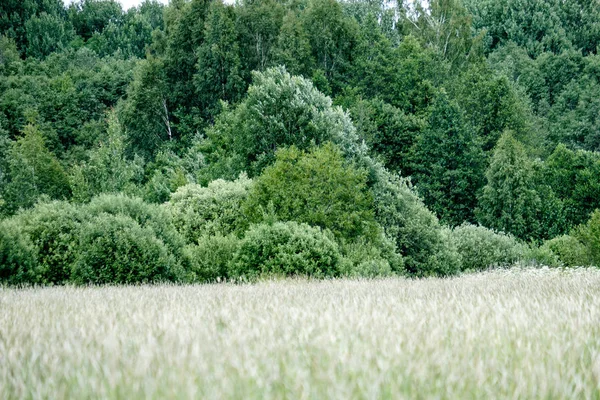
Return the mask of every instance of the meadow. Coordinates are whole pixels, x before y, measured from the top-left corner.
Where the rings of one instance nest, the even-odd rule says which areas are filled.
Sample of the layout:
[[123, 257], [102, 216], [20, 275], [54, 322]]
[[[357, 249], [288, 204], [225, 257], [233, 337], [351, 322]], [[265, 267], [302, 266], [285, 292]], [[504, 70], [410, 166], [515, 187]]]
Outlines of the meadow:
[[234, 284], [23, 288], [0, 288], [0, 398], [255, 398], [334, 399], [367, 398], [600, 398], [600, 269], [509, 269], [447, 278], [415, 279], [393, 278], [374, 280], [283, 280], [244, 285]]

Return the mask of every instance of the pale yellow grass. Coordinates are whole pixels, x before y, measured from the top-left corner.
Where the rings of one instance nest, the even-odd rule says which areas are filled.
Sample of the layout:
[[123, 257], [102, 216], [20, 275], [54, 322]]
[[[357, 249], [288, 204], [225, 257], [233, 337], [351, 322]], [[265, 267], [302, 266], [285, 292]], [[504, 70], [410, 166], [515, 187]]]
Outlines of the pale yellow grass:
[[600, 398], [600, 270], [582, 269], [569, 271], [553, 270], [500, 271], [451, 279], [350, 281], [279, 281], [253, 285], [161, 286], [88, 288], [0, 289], [0, 399], [11, 398], [245, 398], [341, 399], [362, 398]]

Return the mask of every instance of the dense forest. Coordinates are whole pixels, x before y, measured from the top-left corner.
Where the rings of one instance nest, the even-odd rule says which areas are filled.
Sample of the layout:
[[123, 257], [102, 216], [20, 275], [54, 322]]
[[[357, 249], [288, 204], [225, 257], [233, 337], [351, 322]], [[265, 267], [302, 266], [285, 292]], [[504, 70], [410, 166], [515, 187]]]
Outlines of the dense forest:
[[412, 276], [446, 275], [521, 262], [555, 266], [600, 265], [600, 195], [600, 5], [597, 0], [439, 0], [399, 3], [375, 0], [241, 0], [232, 5], [216, 0], [173, 0], [166, 6], [151, 0], [126, 11], [115, 0], [84, 0], [65, 6], [61, 0], [3, 0], [0, 9], [0, 280], [10, 284], [121, 283], [158, 281], [207, 282], [223, 279], [253, 279], [263, 276], [373, 276], [397, 274]]

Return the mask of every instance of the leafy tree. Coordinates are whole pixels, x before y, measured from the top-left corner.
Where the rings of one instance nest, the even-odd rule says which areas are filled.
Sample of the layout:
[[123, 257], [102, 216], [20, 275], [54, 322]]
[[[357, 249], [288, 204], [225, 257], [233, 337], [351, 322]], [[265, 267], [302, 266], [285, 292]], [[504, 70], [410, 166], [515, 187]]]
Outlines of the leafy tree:
[[245, 63], [245, 68], [247, 72], [255, 70], [263, 71], [272, 65], [273, 49], [277, 42], [284, 13], [284, 5], [275, 0], [247, 0], [242, 2], [239, 6], [235, 8], [237, 16], [237, 32], [239, 32], [241, 49]]
[[483, 185], [484, 160], [483, 155], [470, 126], [464, 123], [462, 113], [458, 106], [449, 99], [446, 93], [442, 91], [433, 104], [427, 127], [416, 141], [414, 149], [414, 157], [413, 176], [417, 187], [425, 202], [440, 218], [443, 222], [453, 225], [459, 225], [464, 222], [473, 222], [474, 218], [473, 211], [477, 203], [476, 196], [478, 191]]
[[426, 208], [422, 201], [415, 193], [409, 181], [391, 173], [381, 166], [375, 165], [372, 172], [374, 176], [371, 188], [374, 197], [375, 219], [383, 228], [387, 237], [392, 239], [398, 251], [403, 257], [405, 269], [407, 273], [414, 276], [449, 275], [456, 273], [460, 270], [460, 260], [448, 237], [448, 233], [444, 232], [436, 216]]
[[19, 53], [17, 49], [16, 44], [12, 39], [3, 35], [0, 35], [0, 75], [9, 75], [17, 72], [20, 62]]
[[[459, 0], [433, 0], [426, 3], [416, 2], [412, 3], [412, 9], [409, 13], [404, 10], [400, 12], [400, 23], [405, 31], [409, 32], [417, 37], [425, 47], [433, 49], [442, 59], [446, 60], [456, 68], [460, 68], [468, 61], [478, 56], [479, 47], [478, 38], [473, 36], [471, 30], [471, 16]], [[398, 4], [407, 9], [411, 3], [403, 1]]]
[[169, 99], [168, 83], [162, 59], [150, 58], [140, 62], [135, 72], [134, 80], [128, 89], [128, 97], [121, 110], [121, 116], [128, 135], [129, 143], [132, 151], [148, 158], [154, 154], [163, 143], [175, 139], [175, 131], [171, 119]]
[[244, 170], [252, 177], [258, 175], [265, 167], [273, 162], [277, 148], [293, 145], [302, 150], [330, 141], [339, 145], [346, 154], [357, 153], [358, 149], [356, 133], [348, 116], [340, 108], [332, 107], [331, 99], [321, 93], [305, 78], [292, 76], [282, 67], [268, 69], [265, 73], [254, 72], [254, 81], [248, 90], [248, 95], [237, 107], [223, 112], [213, 127], [206, 132], [209, 140], [207, 148], [209, 168], [220, 173], [229, 170], [224, 177], [232, 179]]
[[306, 154], [295, 147], [278, 150], [274, 164], [266, 168], [256, 180], [245, 205], [251, 221], [260, 222], [266, 212], [272, 212], [278, 220], [287, 221], [292, 220], [331, 230], [339, 239], [351, 241], [363, 236], [373, 239], [377, 237], [378, 227], [375, 221], [373, 211], [373, 198], [366, 185], [367, 176], [365, 171], [357, 170], [345, 164], [342, 152], [331, 144], [327, 144]]
[[312, 50], [313, 56], [316, 62], [316, 67], [322, 70], [335, 92], [342, 88], [344, 84], [344, 76], [350, 67], [352, 52], [357, 40], [358, 28], [354, 20], [345, 17], [340, 3], [334, 0], [311, 0], [303, 14], [303, 22]]
[[360, 99], [356, 100], [351, 99], [349, 110], [358, 134], [366, 142], [374, 157], [380, 159], [388, 170], [408, 175], [414, 170], [414, 156], [412, 148], [426, 126], [427, 122], [423, 119], [407, 113], [379, 99], [367, 100]]
[[74, 33], [72, 27], [64, 21], [61, 17], [45, 13], [42, 13], [38, 16], [34, 16], [27, 21], [25, 25], [27, 41], [28, 42], [26, 52], [27, 56], [32, 57], [42, 58], [47, 56], [53, 52], [59, 51], [65, 48], [74, 37]]
[[478, 209], [476, 212], [479, 220], [484, 226], [511, 234], [519, 238], [527, 240], [538, 235], [540, 225], [536, 213], [540, 206], [541, 201], [536, 191], [533, 176], [533, 168], [523, 147], [514, 137], [511, 132], [507, 131], [501, 136], [495, 149], [489, 166], [486, 172], [487, 182], [480, 197]]
[[20, 208], [30, 208], [42, 195], [46, 195], [52, 199], [67, 199], [70, 195], [70, 189], [67, 176], [63, 168], [57, 159], [47, 148], [40, 132], [34, 125], [27, 125], [24, 130], [23, 135], [13, 145], [9, 153], [9, 182], [5, 188], [6, 207], [10, 213]]
[[217, 113], [219, 100], [231, 102], [236, 102], [245, 88], [241, 74], [240, 52], [235, 27], [235, 17], [233, 7], [225, 5], [219, 1], [211, 2], [206, 20], [203, 44], [198, 48], [198, 58], [197, 71], [194, 77], [195, 86], [202, 106], [207, 117], [212, 117]]
[[284, 65], [289, 72], [293, 75], [301, 75], [305, 77], [310, 77], [316, 61], [313, 59], [311, 47], [308, 34], [304, 27], [300, 18], [293, 12], [289, 11], [282, 19], [280, 32], [273, 50], [273, 64]]
[[108, 116], [108, 130], [106, 140], [100, 143], [98, 147], [89, 152], [89, 160], [74, 168], [71, 178], [71, 182], [73, 193], [73, 200], [80, 202], [87, 202], [93, 197], [103, 193], [117, 193], [121, 192], [133, 194], [137, 191], [136, 184], [140, 182], [143, 171], [143, 161], [137, 157], [133, 160], [128, 160], [125, 155], [125, 137], [120, 124], [115, 113], [111, 112]]
[[102, 33], [107, 26], [111, 23], [120, 23], [123, 17], [123, 11], [119, 2], [115, 0], [81, 0], [78, 2], [71, 3], [68, 10], [69, 18], [77, 34], [86, 40], [91, 38], [96, 33]]

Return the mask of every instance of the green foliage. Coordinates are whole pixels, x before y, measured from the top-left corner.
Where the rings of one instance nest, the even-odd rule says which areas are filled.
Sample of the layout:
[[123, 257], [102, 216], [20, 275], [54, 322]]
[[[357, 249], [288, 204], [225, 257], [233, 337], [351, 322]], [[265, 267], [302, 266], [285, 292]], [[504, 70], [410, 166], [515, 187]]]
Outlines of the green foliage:
[[534, 187], [533, 174], [533, 168], [522, 145], [507, 131], [502, 136], [498, 142], [486, 174], [487, 184], [483, 189], [477, 212], [479, 222], [487, 227], [509, 233], [523, 240], [533, 237], [539, 237], [539, 223], [536, 212], [541, 203], [539, 196]]
[[358, 151], [352, 146], [358, 146], [355, 142], [356, 135], [349, 117], [340, 108], [332, 107], [331, 99], [319, 92], [310, 81], [304, 78], [292, 76], [282, 67], [268, 69], [265, 73], [254, 72], [254, 82], [250, 87], [246, 98], [241, 104], [230, 111], [226, 110], [211, 129], [207, 130], [209, 161], [216, 163], [211, 168], [218, 171], [223, 169], [222, 163], [227, 163], [234, 159], [232, 175], [236, 175], [245, 170], [251, 177], [259, 175], [263, 169], [274, 161], [277, 148], [293, 145], [302, 150], [331, 141], [341, 146], [346, 155]]
[[600, 210], [597, 210], [592, 213], [591, 217], [587, 223], [580, 226], [573, 231], [573, 236], [582, 243], [586, 250], [587, 258], [592, 265], [600, 266]]
[[38, 129], [32, 125], [27, 125], [24, 131], [24, 135], [13, 144], [8, 156], [9, 172], [9, 181], [5, 188], [6, 207], [9, 212], [13, 212], [20, 208], [27, 208], [32, 206], [43, 194], [53, 199], [64, 199], [70, 197], [70, 189], [67, 176], [58, 160], [46, 147], [44, 139]]
[[428, 126], [419, 137], [414, 145], [414, 162], [412, 175], [416, 186], [426, 205], [439, 216], [442, 222], [455, 226], [467, 221], [471, 223], [474, 219], [473, 211], [476, 205], [476, 194], [484, 184], [484, 155], [477, 141], [471, 128], [464, 122], [462, 113], [458, 106], [449, 99], [446, 93], [442, 91], [433, 103], [428, 122]]
[[225, 235], [232, 233], [241, 234], [247, 226], [246, 218], [242, 210], [242, 204], [248, 196], [249, 191], [252, 186], [252, 181], [242, 174], [236, 181], [217, 180], [210, 182], [206, 188], [196, 184], [189, 184], [180, 188], [173, 194], [166, 206], [173, 218], [173, 223], [189, 243], [196, 243], [202, 236]]
[[546, 248], [556, 255], [561, 264], [568, 267], [585, 266], [590, 264], [589, 256], [585, 245], [578, 239], [570, 235], [563, 235], [544, 242], [543, 247]]
[[20, 240], [29, 239], [37, 255], [35, 273], [32, 282], [43, 284], [59, 284], [69, 282], [72, 266], [80, 250], [79, 243], [80, 226], [86, 217], [82, 210], [64, 201], [57, 201], [37, 204], [34, 208], [21, 213], [10, 220], [19, 227], [21, 234]]
[[213, 236], [202, 236], [198, 238], [197, 243], [186, 248], [187, 257], [190, 259], [189, 280], [193, 282], [214, 282], [221, 279], [227, 279], [229, 272], [228, 267], [232, 260], [239, 246], [240, 239], [233, 235], [223, 236], [218, 234]]
[[0, 34], [0, 75], [7, 75], [12, 74], [17, 72], [20, 64], [20, 58], [18, 50], [14, 41], [10, 38]]
[[342, 244], [340, 248], [343, 256], [340, 265], [340, 275], [347, 277], [369, 277], [388, 276], [394, 274], [403, 274], [405, 271], [402, 256], [396, 253], [396, 248], [394, 243], [389, 239], [382, 235], [381, 239], [375, 244], [371, 241], [363, 239], [357, 240], [351, 243]]
[[37, 255], [36, 250], [29, 237], [22, 232], [21, 227], [15, 220], [0, 220], [0, 283], [5, 283], [14, 285], [31, 283], [35, 281], [35, 270], [37, 266]]
[[213, 1], [209, 7], [205, 26], [204, 41], [198, 50], [198, 58], [197, 71], [194, 77], [194, 82], [199, 98], [200, 103], [207, 117], [215, 115], [218, 108], [219, 100], [231, 102], [237, 102], [245, 86], [241, 74], [240, 51], [235, 28], [235, 17], [233, 7], [225, 5], [219, 1]]
[[290, 221], [288, 222], [277, 222], [273, 224], [260, 224], [251, 226], [241, 241], [238, 249], [230, 265], [230, 276], [243, 278], [252, 280], [262, 276], [276, 275], [290, 276], [331, 277], [339, 274], [338, 268], [341, 256], [337, 244], [330, 234], [316, 227]]
[[483, 227], [469, 224], [464, 224], [457, 227], [452, 230], [451, 239], [455, 244], [457, 250], [461, 257], [463, 270], [472, 271], [481, 271], [493, 267], [511, 266], [519, 261], [523, 259], [526, 250], [526, 246], [520, 243], [512, 236]]
[[181, 273], [176, 259], [164, 242], [158, 239], [150, 227], [143, 227], [130, 217], [121, 214], [113, 215], [104, 213], [90, 219], [83, 224], [80, 230], [79, 250], [72, 272], [72, 281], [81, 284], [100, 284], [113, 283], [124, 284], [152, 282], [178, 279]]
[[170, 118], [168, 95], [169, 89], [162, 59], [150, 58], [139, 63], [135, 71], [135, 77], [128, 89], [127, 100], [120, 111], [122, 120], [128, 136], [131, 151], [146, 157], [151, 157], [164, 142], [173, 140], [175, 133]]
[[102, 193], [122, 193], [135, 194], [137, 190], [136, 184], [140, 181], [143, 170], [142, 161], [138, 156], [133, 160], [126, 159], [125, 150], [125, 138], [120, 124], [115, 113], [111, 112], [108, 116], [108, 128], [106, 140], [100, 143], [98, 147], [89, 152], [89, 160], [74, 168], [71, 177], [71, 183], [74, 201], [85, 202]]
[[276, 218], [283, 221], [293, 220], [332, 231], [341, 240], [353, 240], [360, 237], [373, 238], [377, 236], [378, 228], [373, 215], [373, 198], [366, 185], [366, 171], [358, 170], [345, 163], [341, 151], [333, 145], [329, 143], [306, 154], [294, 146], [277, 151], [275, 163], [264, 170], [262, 175], [258, 177], [249, 194], [245, 207], [252, 222], [260, 222], [265, 211], [271, 210]]
[[398, 252], [402, 255], [407, 273], [417, 276], [433, 275], [437, 273], [443, 275], [455, 273], [459, 267], [457, 258], [436, 216], [427, 209], [420, 198], [413, 191], [409, 181], [398, 176], [390, 173], [382, 167], [376, 165], [374, 181], [371, 189], [374, 195], [375, 219], [383, 228], [385, 233], [394, 243]]
[[26, 52], [27, 56], [32, 57], [42, 58], [47, 56], [54, 52], [64, 49], [74, 37], [74, 33], [72, 27], [59, 16], [48, 14], [44, 12], [38, 16], [34, 16], [27, 21], [25, 25], [27, 41], [28, 42]]

